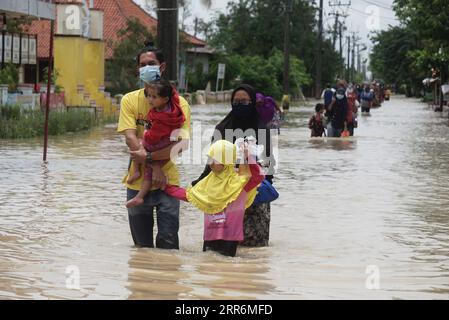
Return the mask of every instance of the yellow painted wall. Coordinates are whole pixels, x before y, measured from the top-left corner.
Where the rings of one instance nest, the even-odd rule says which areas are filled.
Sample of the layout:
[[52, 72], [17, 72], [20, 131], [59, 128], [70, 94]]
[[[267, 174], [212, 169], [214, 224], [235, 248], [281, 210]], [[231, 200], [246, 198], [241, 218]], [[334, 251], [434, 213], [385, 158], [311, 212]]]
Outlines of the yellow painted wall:
[[85, 70], [84, 72], [85, 76], [84, 83], [86, 88], [91, 94], [91, 99], [96, 99], [92, 95], [92, 93], [96, 93], [104, 82], [104, 47], [103, 42], [97, 41], [92, 41], [86, 40], [84, 48], [83, 55]]
[[[103, 109], [104, 114], [110, 115], [116, 112], [112, 106], [111, 99], [105, 98], [103, 93], [99, 91], [100, 86], [104, 86], [105, 70], [105, 57], [104, 59], [105, 48], [104, 41], [89, 40], [81, 37], [77, 37], [55, 36], [55, 68], [59, 71], [60, 75], [57, 82], [58, 85], [63, 87], [65, 91], [66, 101], [66, 106], [90, 106], [90, 100], [95, 100], [96, 106]], [[90, 94], [89, 100], [85, 100], [83, 94], [78, 94], [78, 85], [84, 85], [85, 92]]]
[[66, 105], [71, 106], [85, 105], [77, 91], [78, 84], [83, 84], [84, 80], [84, 58], [83, 60], [84, 47], [86, 40], [80, 37], [72, 37], [56, 36], [54, 40], [54, 56], [55, 68], [60, 74], [57, 80], [57, 85], [61, 86], [64, 88], [66, 100]]

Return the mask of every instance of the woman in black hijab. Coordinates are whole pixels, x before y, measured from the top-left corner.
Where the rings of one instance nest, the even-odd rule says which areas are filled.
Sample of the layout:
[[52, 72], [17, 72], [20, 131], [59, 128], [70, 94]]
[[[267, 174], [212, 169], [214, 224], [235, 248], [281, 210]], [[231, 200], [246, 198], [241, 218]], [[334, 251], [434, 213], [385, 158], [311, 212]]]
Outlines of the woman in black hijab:
[[[244, 84], [236, 88], [233, 93], [231, 98], [232, 106], [232, 110], [216, 127], [215, 133], [212, 138], [212, 142], [223, 139], [233, 143], [239, 138], [243, 138], [253, 136], [257, 139], [257, 144], [264, 146], [264, 151], [262, 157], [257, 159], [265, 169], [267, 181], [272, 182], [274, 171], [275, 162], [272, 150], [271, 136], [270, 131], [264, 123], [260, 119], [256, 107], [256, 92], [252, 86]], [[254, 204], [246, 210], [244, 222], [244, 241], [241, 245], [259, 247], [268, 246], [270, 221], [271, 217], [270, 212], [271, 210], [270, 203], [264, 203], [262, 204]], [[198, 179], [192, 182], [193, 186], [207, 176], [211, 171], [209, 166], [206, 166], [205, 170]], [[206, 241], [204, 245], [204, 251], [208, 246]]]

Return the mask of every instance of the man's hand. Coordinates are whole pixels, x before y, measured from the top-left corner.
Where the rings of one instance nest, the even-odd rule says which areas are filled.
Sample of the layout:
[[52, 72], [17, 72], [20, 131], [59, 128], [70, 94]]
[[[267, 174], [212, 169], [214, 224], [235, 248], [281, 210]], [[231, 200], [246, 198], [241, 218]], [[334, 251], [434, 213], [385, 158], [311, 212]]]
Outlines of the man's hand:
[[166, 186], [167, 182], [167, 178], [164, 173], [163, 174], [162, 167], [158, 164], [153, 164], [152, 166], [151, 164], [152, 170], [152, 181], [153, 187], [159, 189], [164, 190]]
[[139, 150], [135, 151], [130, 151], [130, 155], [132, 160], [136, 163], [145, 165], [146, 163], [147, 152], [143, 146], [141, 146]]

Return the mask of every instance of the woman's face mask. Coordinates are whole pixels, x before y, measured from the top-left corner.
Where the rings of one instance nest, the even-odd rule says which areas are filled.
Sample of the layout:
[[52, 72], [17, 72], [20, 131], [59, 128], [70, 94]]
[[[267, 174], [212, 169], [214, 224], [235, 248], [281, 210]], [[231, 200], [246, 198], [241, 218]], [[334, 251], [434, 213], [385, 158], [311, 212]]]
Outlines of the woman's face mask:
[[345, 95], [341, 94], [337, 94], [336, 96], [337, 100], [341, 100], [344, 99]]
[[239, 117], [246, 118], [252, 115], [253, 111], [253, 106], [251, 102], [247, 101], [236, 101], [232, 103], [232, 110], [235, 115], [235, 116]]
[[232, 106], [232, 110], [235, 116], [241, 118], [246, 118], [250, 117], [253, 113], [255, 106], [252, 101], [249, 95], [246, 91], [242, 90], [238, 90], [235, 94], [233, 98]]

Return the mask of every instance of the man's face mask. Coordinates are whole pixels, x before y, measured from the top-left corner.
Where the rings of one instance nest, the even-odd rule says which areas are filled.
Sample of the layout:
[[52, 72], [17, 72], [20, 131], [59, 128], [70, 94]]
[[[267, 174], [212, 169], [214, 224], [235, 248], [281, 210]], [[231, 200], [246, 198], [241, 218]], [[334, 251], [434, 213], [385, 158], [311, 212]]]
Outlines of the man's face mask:
[[336, 97], [339, 101], [340, 100], [344, 99], [345, 95], [343, 94], [337, 94]]
[[156, 65], [148, 65], [139, 69], [139, 81], [140, 87], [141, 89], [145, 87], [145, 83], [149, 84], [155, 81], [157, 81], [161, 79], [161, 77], [160, 66]]

